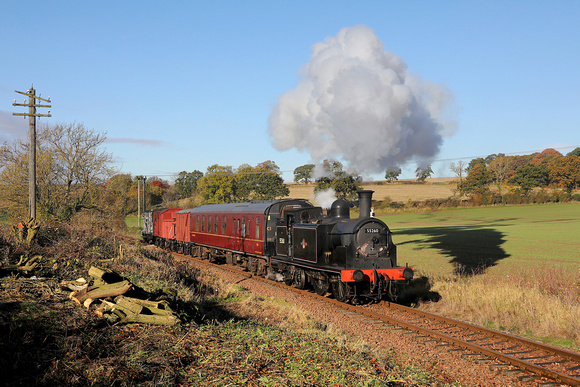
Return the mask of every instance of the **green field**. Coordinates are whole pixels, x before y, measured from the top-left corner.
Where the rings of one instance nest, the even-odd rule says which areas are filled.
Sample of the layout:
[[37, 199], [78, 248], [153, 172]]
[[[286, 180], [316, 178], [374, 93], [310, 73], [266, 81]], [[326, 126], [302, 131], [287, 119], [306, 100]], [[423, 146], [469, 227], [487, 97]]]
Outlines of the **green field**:
[[540, 205], [484, 207], [444, 210], [426, 213], [401, 214], [379, 217], [386, 222], [393, 233], [393, 241], [397, 245], [399, 264], [408, 264], [424, 274], [433, 275], [446, 275], [454, 272], [456, 267], [461, 267], [460, 271], [470, 273], [474, 269], [485, 267], [490, 274], [509, 274], [532, 268], [553, 265], [580, 276], [580, 204], [574, 203]]

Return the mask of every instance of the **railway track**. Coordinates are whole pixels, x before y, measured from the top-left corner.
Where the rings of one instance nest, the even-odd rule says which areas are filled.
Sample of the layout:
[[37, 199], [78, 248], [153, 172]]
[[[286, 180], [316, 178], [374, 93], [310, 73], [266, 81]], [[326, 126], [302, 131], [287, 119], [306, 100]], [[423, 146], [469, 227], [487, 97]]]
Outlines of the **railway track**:
[[365, 323], [375, 325], [377, 329], [399, 330], [401, 335], [412, 335], [415, 339], [438, 346], [447, 346], [449, 351], [463, 351], [462, 357], [469, 358], [478, 363], [492, 363], [489, 368], [496, 369], [505, 368], [504, 372], [520, 373], [519, 379], [524, 382], [532, 382], [541, 378], [549, 379], [554, 382], [537, 381], [537, 386], [554, 386], [562, 384], [573, 386], [580, 386], [580, 353], [570, 351], [529, 340], [513, 335], [492, 330], [427, 312], [387, 302], [358, 306], [342, 303], [330, 298], [321, 296], [244, 272], [235, 266], [215, 264], [195, 258], [173, 253], [182, 259], [191, 260], [202, 265], [232, 272], [237, 275], [289, 291], [317, 302], [328, 304], [340, 309], [347, 317], [365, 319]]

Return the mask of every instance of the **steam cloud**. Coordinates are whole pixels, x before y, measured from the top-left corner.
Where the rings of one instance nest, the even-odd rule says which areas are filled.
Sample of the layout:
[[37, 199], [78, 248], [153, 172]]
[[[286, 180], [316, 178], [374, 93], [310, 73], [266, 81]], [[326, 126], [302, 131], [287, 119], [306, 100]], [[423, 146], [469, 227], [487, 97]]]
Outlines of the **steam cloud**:
[[445, 122], [445, 113], [451, 101], [451, 94], [441, 85], [423, 80], [407, 72], [407, 65], [400, 57], [385, 49], [383, 44], [370, 28], [360, 25], [341, 29], [336, 37], [329, 37], [323, 42], [313, 45], [310, 60], [300, 72], [302, 78], [296, 88], [281, 95], [269, 118], [269, 129], [273, 146], [279, 150], [295, 149], [308, 151], [313, 161], [319, 163], [326, 158], [344, 161], [346, 169], [360, 173], [383, 173], [387, 168], [403, 164], [410, 160], [416, 160], [424, 166], [438, 154], [444, 135], [452, 134], [453, 122]]

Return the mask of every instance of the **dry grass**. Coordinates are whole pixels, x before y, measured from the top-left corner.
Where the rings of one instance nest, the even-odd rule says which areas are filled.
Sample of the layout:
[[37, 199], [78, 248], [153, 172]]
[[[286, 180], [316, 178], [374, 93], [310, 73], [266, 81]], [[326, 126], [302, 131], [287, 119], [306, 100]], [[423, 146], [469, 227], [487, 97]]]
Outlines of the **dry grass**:
[[[379, 201], [392, 201], [405, 203], [409, 201], [423, 201], [429, 199], [444, 199], [455, 195], [456, 188], [456, 184], [453, 179], [427, 179], [426, 183], [420, 185], [413, 180], [408, 180], [391, 183], [377, 182], [363, 182], [363, 188], [375, 191], [373, 195], [373, 199]], [[288, 197], [309, 199], [314, 202], [314, 190], [315, 184], [299, 184], [293, 183], [288, 185], [290, 192]]]
[[550, 265], [544, 268], [532, 270], [522, 270], [518, 275], [496, 276], [490, 274], [434, 279], [432, 290], [442, 295], [441, 301], [422, 305], [422, 309], [482, 325], [527, 336], [551, 343], [580, 349], [580, 272], [572, 273]]

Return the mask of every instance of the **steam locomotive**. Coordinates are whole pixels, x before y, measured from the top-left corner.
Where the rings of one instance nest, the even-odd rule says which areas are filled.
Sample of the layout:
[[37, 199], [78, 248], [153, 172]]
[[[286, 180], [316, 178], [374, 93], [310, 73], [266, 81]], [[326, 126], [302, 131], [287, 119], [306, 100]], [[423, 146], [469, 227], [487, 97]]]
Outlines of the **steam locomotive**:
[[412, 268], [397, 266], [396, 247], [391, 240], [391, 232], [386, 224], [371, 215], [372, 191], [366, 190], [358, 192], [360, 215], [355, 219], [350, 218], [350, 202], [341, 199], [335, 200], [327, 213], [303, 199], [286, 199], [252, 202], [202, 205], [192, 209], [170, 208], [149, 211], [144, 214], [143, 240], [169, 250], [197, 257], [241, 266], [254, 274], [285, 282], [300, 289], [311, 287], [319, 295], [331, 294], [339, 301], [346, 302], [365, 298], [374, 300], [395, 299], [397, 285], [407, 282], [413, 278]]

